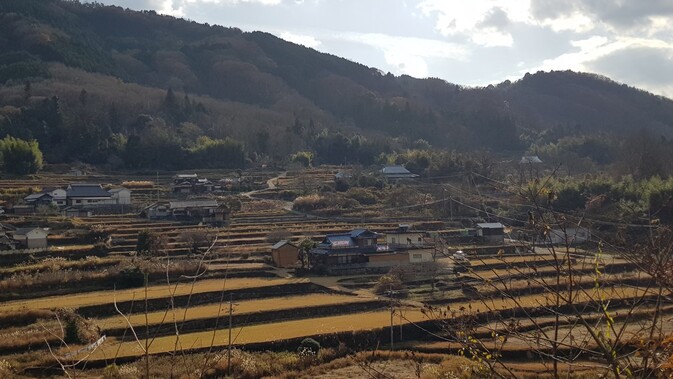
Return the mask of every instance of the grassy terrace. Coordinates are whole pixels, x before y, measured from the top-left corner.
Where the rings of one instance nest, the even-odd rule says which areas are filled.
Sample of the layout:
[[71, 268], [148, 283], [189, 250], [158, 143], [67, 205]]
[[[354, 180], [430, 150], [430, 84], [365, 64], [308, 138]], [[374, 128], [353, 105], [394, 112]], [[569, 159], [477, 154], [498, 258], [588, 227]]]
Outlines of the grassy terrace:
[[[100, 291], [82, 294], [48, 297], [27, 300], [7, 302], [2, 305], [2, 311], [13, 311], [23, 309], [50, 309], [60, 307], [76, 308], [86, 306], [112, 303], [115, 297], [118, 302], [145, 299], [145, 288], [134, 288], [114, 291]], [[180, 283], [176, 286], [159, 285], [147, 287], [147, 299], [169, 298], [174, 290], [174, 296], [187, 295], [191, 292], [198, 293], [261, 287], [294, 283], [307, 283], [307, 279], [275, 279], [253, 278], [237, 278], [229, 279], [225, 283], [223, 279], [214, 279], [197, 281], [193, 286], [191, 282]]]

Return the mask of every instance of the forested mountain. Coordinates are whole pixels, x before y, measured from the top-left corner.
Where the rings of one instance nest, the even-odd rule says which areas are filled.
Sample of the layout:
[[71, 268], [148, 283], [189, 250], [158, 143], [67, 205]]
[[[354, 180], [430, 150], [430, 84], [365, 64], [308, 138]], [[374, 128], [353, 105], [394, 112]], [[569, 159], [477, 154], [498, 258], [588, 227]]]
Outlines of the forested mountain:
[[207, 166], [240, 167], [248, 160], [259, 162], [282, 159], [300, 151], [311, 151], [320, 162], [373, 164], [384, 153], [407, 148], [444, 148], [468, 151], [478, 149], [515, 154], [571, 136], [628, 135], [647, 128], [654, 136], [673, 137], [673, 101], [590, 74], [559, 72], [528, 74], [521, 80], [483, 88], [468, 88], [438, 80], [401, 77], [287, 42], [263, 32], [244, 33], [237, 29], [206, 25], [148, 12], [137, 12], [114, 7], [59, 0], [3, 0], [0, 4], [0, 135], [38, 140], [47, 162], [83, 161], [120, 167], [174, 168]]

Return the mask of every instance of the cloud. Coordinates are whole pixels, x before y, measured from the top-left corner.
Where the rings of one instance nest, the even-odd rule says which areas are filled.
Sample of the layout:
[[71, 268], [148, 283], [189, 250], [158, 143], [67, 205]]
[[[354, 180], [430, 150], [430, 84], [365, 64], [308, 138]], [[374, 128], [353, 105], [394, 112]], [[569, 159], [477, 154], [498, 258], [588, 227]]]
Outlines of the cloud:
[[635, 44], [612, 52], [585, 64], [586, 68], [592, 71], [601, 73], [612, 78], [618, 78], [622, 81], [638, 86], [650, 88], [656, 88], [658, 92], [673, 96], [673, 51], [673, 46], [666, 48], [657, 48]]
[[402, 37], [376, 33], [338, 33], [335, 38], [341, 40], [364, 44], [383, 52], [386, 63], [394, 67], [396, 74], [405, 74], [421, 78], [429, 76], [427, 59], [442, 59], [460, 61], [467, 61], [470, 52], [464, 47], [460, 45], [439, 40], [410, 37]]
[[288, 31], [280, 32], [280, 38], [290, 42], [312, 48], [316, 48], [322, 44], [322, 42], [318, 40], [314, 37], [309, 35], [296, 34]]
[[617, 0], [567, 0], [563, 1], [551, 0], [530, 0], [531, 15], [539, 21], [553, 21], [579, 17], [589, 18], [598, 24], [602, 24], [614, 30], [622, 31], [646, 31], [654, 27], [658, 28], [664, 26], [660, 19], [673, 17], [673, 2], [666, 0], [631, 1]]
[[470, 39], [474, 43], [480, 46], [490, 47], [497, 46], [513, 46], [513, 37], [508, 29], [512, 22], [525, 22], [528, 18], [528, 2], [524, 0], [511, 1], [503, 0], [474, 0], [467, 2], [459, 0], [424, 0], [419, 3], [418, 7], [425, 17], [436, 16], [436, 28], [443, 36], [463, 36]]

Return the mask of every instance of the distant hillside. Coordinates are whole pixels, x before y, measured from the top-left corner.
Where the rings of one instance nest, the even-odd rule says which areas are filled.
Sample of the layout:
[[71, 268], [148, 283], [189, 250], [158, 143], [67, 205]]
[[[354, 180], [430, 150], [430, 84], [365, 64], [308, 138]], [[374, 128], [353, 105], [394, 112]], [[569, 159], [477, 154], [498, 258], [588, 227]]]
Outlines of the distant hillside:
[[[319, 162], [372, 164], [380, 154], [403, 148], [427, 146], [426, 140], [434, 147], [464, 150], [486, 149], [496, 152], [524, 152], [532, 141], [555, 142], [530, 136], [554, 129], [555, 136], [604, 133], [629, 134], [644, 127], [664, 136], [673, 136], [673, 101], [592, 75], [567, 72], [527, 74], [523, 79], [485, 88], [467, 88], [437, 79], [415, 79], [407, 76], [397, 77], [363, 65], [297, 45], [262, 32], [244, 33], [237, 29], [205, 25], [148, 12], [137, 12], [115, 7], [56, 0], [2, 0], [0, 6], [0, 133], [39, 140], [49, 162], [77, 160], [121, 165], [147, 167], [205, 164], [238, 166], [245, 160], [282, 159], [300, 150], [315, 151]], [[234, 154], [231, 162], [211, 163], [210, 154], [218, 149]], [[180, 151], [182, 155], [164, 156], [165, 151]], [[140, 157], [152, 153], [154, 158]]]

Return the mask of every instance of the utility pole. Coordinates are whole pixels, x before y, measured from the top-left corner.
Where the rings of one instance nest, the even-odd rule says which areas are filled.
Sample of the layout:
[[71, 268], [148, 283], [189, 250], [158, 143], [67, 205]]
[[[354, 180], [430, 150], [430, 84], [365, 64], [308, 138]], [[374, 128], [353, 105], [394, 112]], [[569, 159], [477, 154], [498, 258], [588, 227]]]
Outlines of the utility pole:
[[392, 286], [391, 284], [389, 293], [390, 299], [390, 351], [393, 351], [394, 345], [394, 324], [393, 326], [394, 321], [393, 294]]
[[233, 302], [233, 295], [234, 294], [230, 293], [229, 308], [229, 320], [228, 341], [227, 366], [228, 372], [228, 376], [231, 377], [231, 363], [232, 341], [232, 324]]

